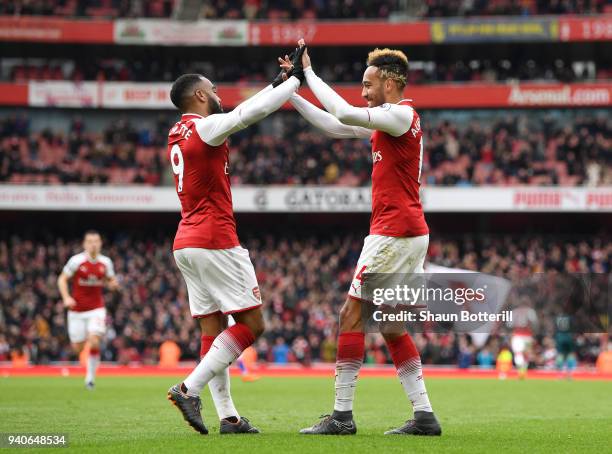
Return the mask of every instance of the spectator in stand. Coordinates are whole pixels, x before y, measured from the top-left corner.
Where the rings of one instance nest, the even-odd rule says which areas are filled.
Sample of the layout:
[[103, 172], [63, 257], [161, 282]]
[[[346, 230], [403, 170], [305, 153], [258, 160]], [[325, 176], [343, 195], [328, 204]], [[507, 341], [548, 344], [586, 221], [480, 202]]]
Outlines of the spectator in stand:
[[[325, 238], [293, 235], [287, 237], [257, 236], [246, 241], [256, 268], [270, 328], [255, 347], [260, 360], [277, 362], [298, 361], [305, 365], [313, 361], [335, 361], [336, 305], [351, 280], [355, 256], [359, 251], [359, 235], [339, 233]], [[169, 253], [171, 236], [168, 232], [122, 232], [106, 242], [125, 290], [119, 295], [106, 294], [109, 319], [104, 360], [150, 364], [159, 361], [159, 348], [164, 341], [171, 340], [177, 344], [183, 360], [198, 358], [199, 344], [190, 335], [196, 325], [186, 309], [186, 291]], [[52, 237], [36, 240], [27, 235], [9, 235], [2, 232], [0, 243], [0, 359], [10, 358], [11, 352], [19, 350], [36, 364], [73, 359], [65, 328], [65, 312], [55, 284], [56, 271], [79, 246], [80, 238]], [[612, 272], [612, 242], [605, 234], [586, 238], [557, 238], [538, 236], [485, 236], [460, 241], [438, 237], [431, 242], [429, 260], [440, 265], [477, 270], [522, 281], [527, 276], [554, 268], [573, 273]], [[483, 347], [477, 348], [468, 336], [449, 333], [416, 333], [414, 337], [425, 364], [473, 364], [475, 357], [480, 366], [489, 368], [498, 354], [500, 346], [509, 340], [509, 328], [501, 326], [498, 334], [491, 335]], [[575, 337], [579, 361], [593, 365], [605, 343], [599, 335], [580, 334]], [[554, 367], [554, 343], [550, 336], [535, 335], [532, 363], [538, 367]], [[375, 364], [389, 363], [390, 359], [383, 342], [376, 335], [366, 341], [367, 362]]]
[[[446, 119], [444, 113], [435, 115], [424, 112], [422, 118], [426, 123], [424, 143], [423, 180], [427, 185], [460, 186], [485, 185], [525, 185], [600, 186], [612, 184], [611, 120], [602, 115], [580, 114], [574, 117], [516, 114], [509, 112], [507, 116], [469, 122]], [[24, 113], [0, 119], [0, 182], [59, 184], [74, 183], [167, 185], [171, 176], [164, 139], [173, 121], [161, 115], [153, 128], [136, 129], [125, 117], [119, 117], [100, 132], [90, 131], [82, 117], [75, 117], [67, 133], [46, 130], [32, 134], [28, 117]], [[370, 184], [371, 158], [367, 140], [332, 140], [311, 129], [300, 117], [293, 113], [279, 114], [270, 120], [274, 134], [248, 131], [236, 136], [230, 145], [231, 178], [233, 184], [310, 184], [360, 186]], [[297, 139], [289, 142], [288, 137]]]
[[[79, 60], [37, 59], [33, 62], [24, 58], [21, 62], [13, 59], [1, 75], [4, 80], [23, 83], [32, 80], [111, 81], [150, 82], [172, 82], [178, 73], [203, 73], [216, 80], [244, 83], [266, 82], [275, 76], [278, 65], [261, 60], [237, 64], [231, 60], [214, 66], [211, 62], [194, 60], [188, 63], [181, 59], [146, 60], [136, 57], [129, 59], [104, 59], [83, 57]], [[441, 61], [411, 61], [408, 82], [409, 86], [435, 83], [537, 81], [558, 81], [566, 83], [579, 81], [608, 80], [612, 77], [612, 70], [606, 61], [576, 60], [569, 63], [563, 60], [545, 61], [526, 60], [512, 61], [503, 59], [498, 61], [480, 60], [447, 62]], [[364, 69], [364, 62], [358, 61], [352, 64], [341, 62], [320, 64], [319, 72], [332, 82], [353, 83], [361, 77]]]
[[[305, 0], [288, 2], [279, 0], [253, 0], [239, 1], [235, 0], [213, 1], [207, 0], [202, 8], [200, 17], [210, 19], [258, 19], [281, 20], [316, 19], [386, 19], [393, 13], [403, 13], [410, 16], [439, 17], [507, 15], [521, 16], [547, 14], [593, 14], [603, 12], [606, 5], [606, 0], [565, 1], [559, 0], [546, 1], [536, 0], [498, 0], [494, 1], [476, 0], [425, 0], [415, 8], [410, 2], [406, 3], [395, 0], [367, 0], [347, 2], [324, 0]], [[121, 0], [0, 0], [0, 14], [17, 15], [28, 15], [94, 17], [152, 17], [157, 18], [170, 17], [175, 3], [173, 0]], [[403, 11], [403, 5], [408, 5], [411, 10]]]
[[275, 364], [279, 364], [283, 365], [288, 363], [289, 359], [290, 348], [286, 343], [284, 338], [278, 337], [276, 340], [275, 345], [272, 350], [273, 357], [273, 361]]

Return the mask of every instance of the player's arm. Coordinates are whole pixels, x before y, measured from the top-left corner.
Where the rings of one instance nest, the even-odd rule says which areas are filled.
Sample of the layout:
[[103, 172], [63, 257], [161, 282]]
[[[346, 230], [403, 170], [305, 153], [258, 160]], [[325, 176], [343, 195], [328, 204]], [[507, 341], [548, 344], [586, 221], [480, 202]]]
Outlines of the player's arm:
[[230, 135], [259, 121], [278, 109], [284, 104], [300, 85], [300, 81], [297, 77], [293, 76], [278, 86], [262, 93], [253, 100], [239, 106], [229, 113], [211, 115], [203, 119], [196, 121], [196, 130], [204, 142], [213, 146], [219, 146]]
[[67, 274], [64, 270], [58, 277], [57, 283], [59, 291], [63, 301], [65, 307], [70, 308], [74, 307], [76, 305], [76, 301], [72, 297], [69, 291], [68, 282], [72, 274]]
[[348, 103], [320, 78], [316, 75], [311, 66], [303, 70], [309, 87], [327, 111], [345, 125], [357, 126], [386, 132], [395, 137], [403, 135], [411, 126], [413, 115], [413, 109], [409, 106], [385, 104], [374, 108], [362, 108], [353, 106]]
[[106, 281], [107, 286], [110, 290], [114, 291], [119, 289], [119, 283], [115, 275], [114, 277], [107, 278]]
[[270, 84], [252, 96], [248, 98], [241, 103], [236, 106], [234, 110], [241, 108], [243, 108], [247, 105], [251, 103], [258, 98], [268, 92], [274, 88], [272, 84]]
[[328, 136], [332, 138], [369, 138], [373, 131], [363, 127], [346, 125], [342, 123], [335, 117], [329, 113], [319, 108], [295, 93], [290, 97], [290, 102], [299, 113], [310, 123], [317, 128], [323, 131]]
[[110, 291], [115, 291], [119, 289], [119, 284], [114, 270], [114, 266], [111, 259], [105, 258], [106, 272], [105, 278], [107, 287]]

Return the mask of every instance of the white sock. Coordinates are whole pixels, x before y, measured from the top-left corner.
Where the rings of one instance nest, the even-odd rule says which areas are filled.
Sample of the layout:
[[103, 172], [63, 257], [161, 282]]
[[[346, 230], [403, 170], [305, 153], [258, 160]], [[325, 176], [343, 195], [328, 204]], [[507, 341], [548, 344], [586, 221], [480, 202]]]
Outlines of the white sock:
[[239, 419], [239, 415], [234, 405], [230, 391], [230, 379], [229, 368], [227, 368], [219, 374], [214, 376], [209, 383], [209, 388], [218, 416], [220, 420], [231, 417], [235, 417]]
[[360, 360], [344, 360], [336, 362], [335, 393], [335, 397], [334, 410], [339, 411], [352, 411], [357, 379], [362, 363]]
[[238, 323], [219, 334], [213, 342], [210, 349], [201, 361], [183, 383], [187, 389], [187, 394], [193, 396], [199, 396], [204, 386], [213, 379], [214, 375], [218, 375], [239, 357], [242, 352], [249, 345], [241, 345], [241, 342], [231, 333], [238, 325]]
[[413, 406], [413, 411], [422, 411], [431, 412], [433, 411], [430, 403], [423, 378], [422, 368], [420, 358], [416, 357], [404, 362], [397, 369], [399, 379], [405, 391]]
[[95, 381], [95, 376], [97, 368], [100, 362], [100, 353], [94, 354], [89, 353], [87, 361], [86, 375], [85, 382], [87, 383]]

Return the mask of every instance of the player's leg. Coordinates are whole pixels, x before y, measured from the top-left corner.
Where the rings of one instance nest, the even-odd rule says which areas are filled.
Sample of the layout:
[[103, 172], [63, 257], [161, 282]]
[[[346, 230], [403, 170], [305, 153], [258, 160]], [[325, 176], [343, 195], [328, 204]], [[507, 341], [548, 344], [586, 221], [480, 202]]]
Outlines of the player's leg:
[[424, 381], [420, 356], [413, 339], [407, 331], [400, 332], [383, 332], [383, 336], [386, 342], [399, 378], [406, 395], [411, 402], [413, 407], [414, 419], [407, 421], [403, 426], [385, 433], [386, 434], [425, 435], [441, 435], [441, 429], [432, 409]]
[[[233, 403], [230, 392], [229, 369], [226, 369], [223, 373], [213, 378], [210, 383], [209, 387], [214, 404], [220, 420], [227, 418], [233, 418], [236, 423], [239, 419], [239, 415]], [[203, 359], [210, 349], [214, 340], [227, 326], [227, 318], [220, 312], [216, 312], [207, 317], [198, 319], [201, 330], [201, 340], [200, 359]]]
[[86, 342], [84, 341], [82, 342], [72, 342], [71, 345], [73, 350], [77, 356], [80, 355], [84, 348], [86, 344]]
[[338, 343], [336, 362], [335, 395], [334, 410], [332, 414], [313, 426], [300, 430], [300, 434], [350, 435], [356, 433], [356, 425], [354, 421], [352, 412], [355, 389], [359, 371], [362, 365], [365, 352], [365, 337], [362, 318], [362, 308], [361, 293], [362, 276], [377, 260], [377, 254], [384, 239], [379, 236], [367, 236], [364, 242], [364, 246], [360, 255], [349, 291], [348, 297], [340, 311]]
[[[87, 321], [82, 314], [72, 311], [68, 311], [67, 320], [68, 333], [72, 348], [78, 358], [85, 346], [87, 339]], [[87, 379], [85, 382], [87, 387]]]
[[264, 325], [257, 283], [253, 266], [245, 249], [238, 247], [224, 250], [187, 249], [175, 251], [177, 263], [187, 282], [192, 313], [206, 315], [219, 310], [227, 314], [232, 312], [237, 324], [223, 330], [212, 342], [210, 350], [187, 378], [179, 385], [172, 387], [169, 392], [169, 397], [181, 410], [184, 417], [193, 428], [204, 434], [208, 432], [201, 419], [200, 406], [200, 394], [203, 388], [216, 376], [221, 374], [249, 346], [263, 333]]
[[[220, 431], [222, 434], [231, 433], [259, 433], [258, 429], [250, 425], [249, 421], [245, 418], [241, 418], [233, 402], [230, 391], [230, 379], [229, 368], [226, 368], [223, 372], [213, 378], [209, 383], [209, 388], [220, 422]], [[200, 358], [203, 359], [210, 349], [214, 340], [223, 330], [227, 328], [227, 317], [220, 312], [217, 312], [208, 317], [200, 318], [199, 321], [202, 335], [201, 340]]]
[[199, 396], [204, 386], [211, 381], [213, 377], [221, 373], [240, 356], [242, 352], [248, 347], [263, 333], [264, 326], [262, 308], [258, 306], [233, 315], [237, 323], [223, 330], [214, 340], [209, 351], [195, 369], [184, 381], [181, 386], [181, 390], [189, 396]]
[[336, 364], [335, 389], [335, 396], [334, 409], [331, 415], [311, 427], [300, 430], [300, 434], [323, 435], [351, 435], [356, 433], [356, 426], [352, 414], [354, 397], [358, 375], [363, 362], [365, 350], [365, 335], [363, 329], [361, 307], [363, 303], [350, 295], [340, 311], [339, 330]]
[[[206, 287], [206, 281], [201, 281], [199, 268], [206, 266], [206, 255], [200, 252], [202, 249], [188, 248], [174, 251], [175, 261], [186, 283], [188, 294], [189, 306], [192, 317], [199, 319], [206, 319], [221, 311], [212, 299]], [[181, 383], [173, 386], [168, 390], [167, 398], [181, 413], [185, 421], [195, 430], [204, 435], [209, 433], [201, 415], [201, 400], [199, 395], [188, 395], [181, 390]], [[219, 333], [224, 329], [217, 326]]]
[[[441, 435], [441, 429], [432, 409], [424, 381], [420, 355], [411, 336], [404, 328], [399, 329], [394, 323], [393, 329], [380, 328], [397, 371], [398, 376], [406, 395], [411, 402], [413, 407], [414, 419], [409, 420], [402, 426], [384, 434], [418, 435]], [[385, 253], [396, 259], [386, 266], [390, 273], [412, 274], [425, 273], [423, 268], [430, 238], [426, 235], [420, 237], [391, 239], [388, 243]]]
[[528, 341], [526, 336], [520, 335], [513, 335], [511, 339], [511, 347], [514, 354], [514, 360], [518, 371], [519, 377], [522, 379], [526, 377], [527, 367], [528, 364], [526, 358], [525, 352], [528, 346]]
[[89, 345], [89, 353], [87, 363], [85, 382], [88, 389], [93, 389], [97, 370], [100, 363], [100, 356], [101, 341], [105, 331], [106, 317], [106, 310], [103, 308], [99, 308], [88, 312], [86, 316], [87, 326], [87, 337]]
[[97, 369], [99, 365], [100, 361], [100, 350], [101, 340], [99, 336], [95, 334], [91, 334], [88, 338], [89, 348], [89, 352], [87, 360], [86, 373], [85, 382], [88, 389], [93, 389], [95, 381]]

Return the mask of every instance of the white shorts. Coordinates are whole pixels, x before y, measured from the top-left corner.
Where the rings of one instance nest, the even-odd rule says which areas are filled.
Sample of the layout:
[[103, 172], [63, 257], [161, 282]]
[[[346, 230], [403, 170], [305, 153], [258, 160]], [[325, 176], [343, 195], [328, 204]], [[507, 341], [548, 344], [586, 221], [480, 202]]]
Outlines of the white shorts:
[[427, 252], [429, 240], [429, 235], [414, 237], [392, 237], [380, 235], [370, 235], [365, 238], [363, 246], [349, 291], [349, 296], [358, 299], [362, 299], [361, 289], [363, 273], [391, 273], [395, 274], [424, 273], [423, 265]]
[[511, 340], [511, 346], [512, 350], [515, 354], [518, 353], [523, 353], [527, 351], [533, 341], [532, 336], [521, 334], [516, 335], [512, 335]]
[[68, 318], [67, 316], [69, 340], [73, 343], [78, 343], [85, 342], [90, 334], [91, 335], [104, 336], [106, 325], [106, 309], [102, 307], [88, 311], [80, 312], [72, 311], [68, 311]]
[[175, 250], [174, 254], [175, 260], [187, 284], [190, 309], [193, 318], [202, 318], [217, 312], [228, 314], [245, 311], [258, 306], [262, 304], [260, 293], [253, 265], [249, 257], [249, 252], [244, 248], [239, 246], [229, 249], [219, 249], [187, 248]]

